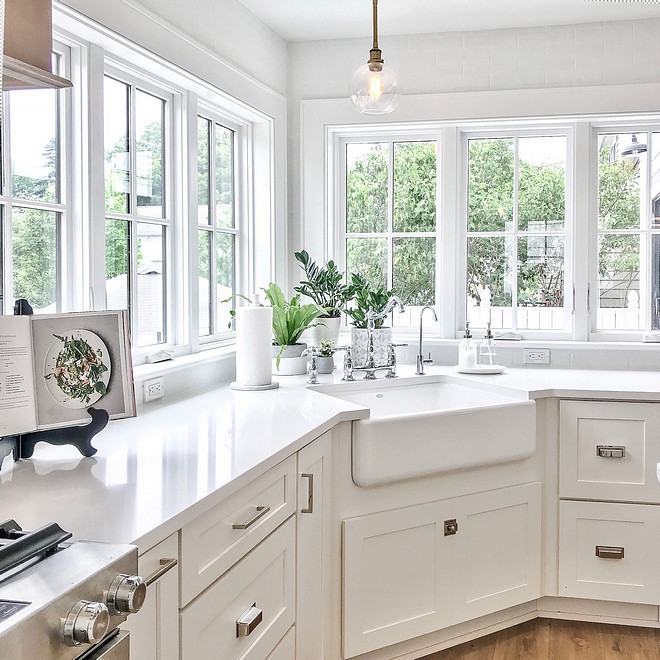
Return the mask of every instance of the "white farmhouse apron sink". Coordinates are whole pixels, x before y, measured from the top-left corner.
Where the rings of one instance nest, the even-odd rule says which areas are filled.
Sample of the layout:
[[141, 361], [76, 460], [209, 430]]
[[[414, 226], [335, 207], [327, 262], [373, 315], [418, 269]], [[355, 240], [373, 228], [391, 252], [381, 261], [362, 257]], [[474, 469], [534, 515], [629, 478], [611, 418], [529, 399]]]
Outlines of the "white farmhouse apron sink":
[[370, 418], [353, 422], [352, 449], [352, 470], [354, 483], [362, 487], [375, 486], [410, 479], [426, 477], [457, 470], [524, 460], [534, 453], [536, 445], [535, 404], [518, 391], [447, 376], [426, 376], [420, 378], [348, 383], [318, 387], [318, 391], [370, 408]]

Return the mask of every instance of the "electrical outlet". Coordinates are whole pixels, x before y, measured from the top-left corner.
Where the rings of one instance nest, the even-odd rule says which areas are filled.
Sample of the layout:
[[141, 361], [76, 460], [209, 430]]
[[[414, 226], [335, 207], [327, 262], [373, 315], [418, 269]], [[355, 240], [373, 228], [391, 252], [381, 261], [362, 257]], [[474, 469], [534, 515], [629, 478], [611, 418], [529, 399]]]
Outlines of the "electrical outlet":
[[144, 382], [143, 386], [144, 394], [144, 403], [163, 398], [164, 394], [164, 384], [163, 377], [157, 377]]
[[524, 349], [524, 364], [550, 364], [550, 350], [543, 348], [534, 348], [532, 349]]

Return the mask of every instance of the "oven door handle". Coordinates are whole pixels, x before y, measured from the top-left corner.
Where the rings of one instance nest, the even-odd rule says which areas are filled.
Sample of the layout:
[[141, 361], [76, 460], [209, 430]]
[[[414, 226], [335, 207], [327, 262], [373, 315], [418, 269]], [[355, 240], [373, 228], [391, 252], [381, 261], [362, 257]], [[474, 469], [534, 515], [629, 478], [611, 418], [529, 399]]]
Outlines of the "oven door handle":
[[170, 570], [176, 566], [178, 562], [176, 558], [162, 558], [159, 562], [161, 566], [145, 579], [145, 583], [147, 587], [156, 581], [160, 578]]

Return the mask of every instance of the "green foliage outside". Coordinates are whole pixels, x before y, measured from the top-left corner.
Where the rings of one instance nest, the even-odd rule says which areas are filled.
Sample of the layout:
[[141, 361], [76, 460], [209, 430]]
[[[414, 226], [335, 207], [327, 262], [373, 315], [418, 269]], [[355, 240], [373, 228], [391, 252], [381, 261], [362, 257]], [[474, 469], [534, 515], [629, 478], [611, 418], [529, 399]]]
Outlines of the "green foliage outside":
[[[371, 145], [348, 145], [349, 161], [347, 175], [347, 269], [349, 273], [361, 275], [374, 289], [386, 289], [388, 284], [388, 240], [384, 237], [351, 236], [351, 234], [382, 233], [387, 231], [388, 203], [388, 145], [379, 143]], [[435, 232], [436, 222], [436, 151], [434, 142], [403, 142], [394, 144], [393, 201], [392, 219], [394, 232], [408, 233]], [[407, 305], [420, 305], [435, 302], [435, 237], [410, 236], [393, 238], [392, 253], [392, 289]]]

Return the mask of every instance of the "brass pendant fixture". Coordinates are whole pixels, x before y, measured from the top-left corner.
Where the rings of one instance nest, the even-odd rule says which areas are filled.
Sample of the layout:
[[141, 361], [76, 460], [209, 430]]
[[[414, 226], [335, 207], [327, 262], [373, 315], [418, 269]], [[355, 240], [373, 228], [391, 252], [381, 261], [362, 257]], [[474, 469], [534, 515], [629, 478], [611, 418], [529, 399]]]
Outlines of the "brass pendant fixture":
[[359, 111], [366, 115], [383, 115], [392, 112], [398, 104], [401, 96], [394, 71], [391, 67], [386, 67], [382, 58], [382, 53], [378, 46], [378, 17], [377, 12], [378, 0], [373, 0], [373, 42], [368, 62], [357, 69], [353, 77], [351, 99]]

